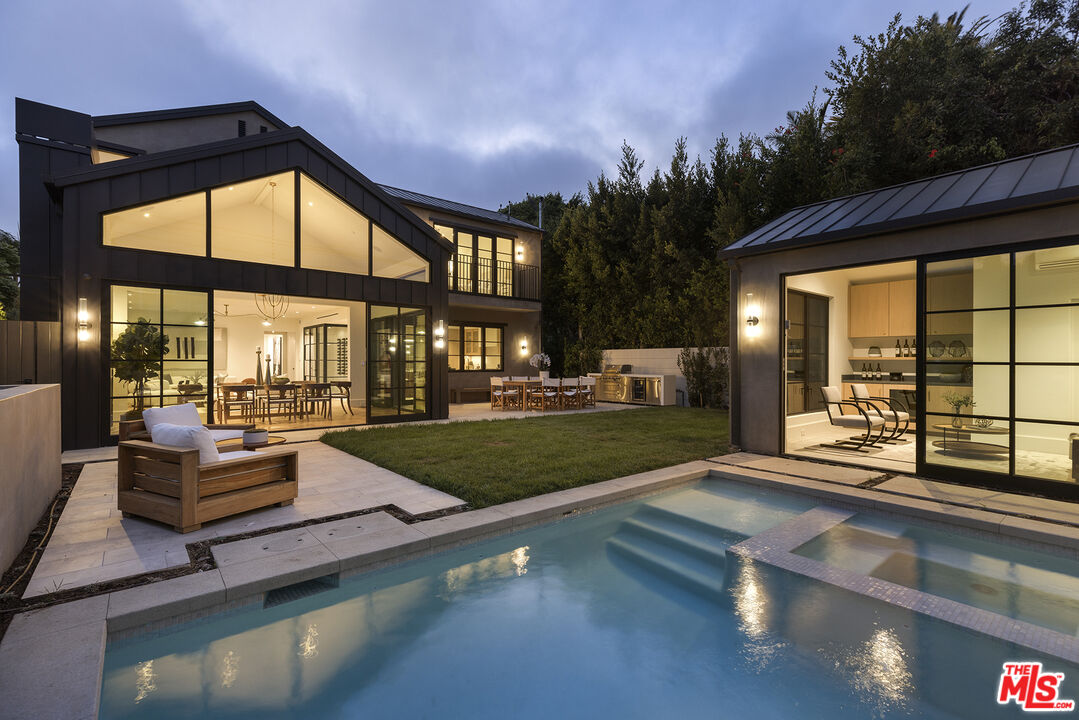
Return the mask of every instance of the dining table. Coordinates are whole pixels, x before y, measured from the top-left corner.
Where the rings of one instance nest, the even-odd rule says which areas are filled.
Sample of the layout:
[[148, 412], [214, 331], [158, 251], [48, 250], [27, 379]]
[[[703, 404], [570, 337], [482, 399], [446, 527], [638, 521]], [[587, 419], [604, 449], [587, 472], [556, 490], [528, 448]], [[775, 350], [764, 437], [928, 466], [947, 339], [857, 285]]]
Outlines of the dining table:
[[542, 381], [539, 379], [531, 379], [527, 380], [503, 380], [503, 384], [504, 388], [511, 389], [516, 388], [520, 391], [518, 395], [521, 409], [526, 410], [528, 409], [527, 397], [529, 392], [542, 386]]

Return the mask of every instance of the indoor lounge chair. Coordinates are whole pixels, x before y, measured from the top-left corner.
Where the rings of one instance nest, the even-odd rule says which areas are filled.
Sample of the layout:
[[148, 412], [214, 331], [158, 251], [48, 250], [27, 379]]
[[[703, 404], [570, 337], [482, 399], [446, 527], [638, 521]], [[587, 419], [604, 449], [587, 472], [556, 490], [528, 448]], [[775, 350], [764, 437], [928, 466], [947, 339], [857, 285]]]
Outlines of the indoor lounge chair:
[[886, 429], [889, 434], [881, 441], [885, 443], [895, 443], [905, 434], [909, 426], [910, 416], [903, 404], [886, 397], [871, 397], [865, 384], [851, 384], [851, 390], [853, 401], [864, 407], [869, 414], [876, 414], [882, 417], [886, 423], [893, 423], [890, 431]]
[[[822, 386], [821, 390], [827, 413], [831, 424], [838, 427], [861, 430], [863, 434], [854, 438], [838, 440], [831, 444], [860, 452], [868, 452], [867, 446], [875, 446], [883, 437], [886, 421], [878, 414], [870, 415], [865, 407], [852, 401], [843, 401], [839, 388], [832, 386]], [[858, 414], [843, 415], [841, 410], [845, 406], [854, 408]]]

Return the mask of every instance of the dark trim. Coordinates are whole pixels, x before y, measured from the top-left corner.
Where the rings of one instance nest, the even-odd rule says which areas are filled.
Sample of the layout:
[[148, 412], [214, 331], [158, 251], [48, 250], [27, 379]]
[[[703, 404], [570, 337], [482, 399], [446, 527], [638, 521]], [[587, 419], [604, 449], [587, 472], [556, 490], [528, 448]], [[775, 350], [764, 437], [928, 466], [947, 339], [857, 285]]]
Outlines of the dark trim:
[[200, 117], [249, 111], [258, 114], [281, 130], [290, 126], [271, 113], [258, 103], [250, 100], [231, 103], [200, 106], [97, 116], [92, 117], [93, 127], [104, 127]]
[[[741, 351], [740, 339], [741, 327], [738, 321], [738, 300], [741, 296], [740, 265], [737, 259], [728, 264], [730, 295], [728, 313], [728, 371], [730, 376], [729, 383], [729, 438], [731, 446], [740, 447], [741, 443]], [[781, 447], [785, 447], [785, 422], [780, 424], [779, 440]]]
[[387, 185], [379, 185], [385, 190], [403, 202], [419, 206], [430, 210], [446, 212], [462, 215], [476, 219], [494, 223], [500, 223], [542, 233], [542, 229], [513, 217], [499, 212], [437, 197], [428, 195], [405, 189]]
[[478, 226], [473, 226], [457, 221], [435, 216], [429, 216], [429, 220], [434, 224], [440, 225], [455, 230], [461, 230], [475, 234], [491, 235], [503, 237], [508, 237], [516, 240], [520, 236], [516, 233], [507, 231], [497, 231], [490, 228], [486, 228]]
[[143, 155], [147, 152], [143, 149], [137, 148], [106, 140], [95, 138], [93, 142], [93, 148], [109, 151], [124, 153], [134, 156]]

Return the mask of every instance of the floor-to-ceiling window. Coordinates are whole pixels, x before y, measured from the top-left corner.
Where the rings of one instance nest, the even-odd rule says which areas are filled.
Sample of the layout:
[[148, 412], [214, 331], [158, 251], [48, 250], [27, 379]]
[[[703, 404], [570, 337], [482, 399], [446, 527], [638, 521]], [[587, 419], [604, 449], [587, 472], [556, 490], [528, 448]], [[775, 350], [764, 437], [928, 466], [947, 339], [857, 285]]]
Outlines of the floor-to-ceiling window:
[[1079, 435], [1079, 246], [1067, 246], [932, 262], [925, 264], [925, 426], [924, 461], [928, 468], [954, 467], [986, 474], [1076, 483], [1075, 457]]
[[828, 384], [829, 298], [794, 290], [787, 290], [787, 316], [788, 320], [786, 364], [787, 370], [787, 415], [823, 410], [821, 387]]
[[113, 285], [110, 290], [109, 368], [110, 388], [110, 433], [116, 434], [119, 420], [138, 419], [145, 408], [194, 401], [201, 415], [206, 416], [209, 387], [208, 293], [144, 287]]
[[425, 310], [390, 306], [371, 305], [368, 323], [368, 383], [369, 391], [368, 412], [371, 419], [385, 420], [400, 416], [420, 415], [426, 412], [427, 364], [427, 316]]

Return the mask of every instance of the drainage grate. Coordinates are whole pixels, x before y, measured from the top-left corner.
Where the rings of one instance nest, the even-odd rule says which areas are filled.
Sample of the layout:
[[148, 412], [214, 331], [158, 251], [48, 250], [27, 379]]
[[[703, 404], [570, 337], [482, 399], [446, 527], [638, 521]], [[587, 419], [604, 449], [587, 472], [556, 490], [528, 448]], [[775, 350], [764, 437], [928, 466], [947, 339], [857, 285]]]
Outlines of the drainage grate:
[[267, 592], [264, 599], [264, 609], [273, 607], [307, 597], [338, 587], [339, 579], [337, 573], [321, 577], [297, 583]]

